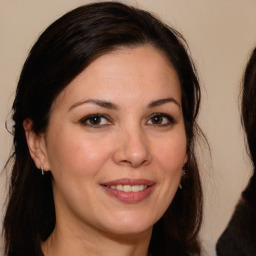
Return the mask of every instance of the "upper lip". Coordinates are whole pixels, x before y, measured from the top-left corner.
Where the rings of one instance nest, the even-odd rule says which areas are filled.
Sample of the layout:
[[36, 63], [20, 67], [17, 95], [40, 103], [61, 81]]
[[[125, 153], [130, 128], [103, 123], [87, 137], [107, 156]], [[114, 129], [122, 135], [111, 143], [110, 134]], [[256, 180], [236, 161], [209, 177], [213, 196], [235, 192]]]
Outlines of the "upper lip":
[[155, 184], [156, 183], [150, 180], [144, 179], [133, 179], [125, 178], [123, 179], [119, 179], [106, 182], [100, 184], [104, 186], [108, 186], [125, 185], [132, 185], [130, 186], [137, 185], [142, 185], [151, 186]]

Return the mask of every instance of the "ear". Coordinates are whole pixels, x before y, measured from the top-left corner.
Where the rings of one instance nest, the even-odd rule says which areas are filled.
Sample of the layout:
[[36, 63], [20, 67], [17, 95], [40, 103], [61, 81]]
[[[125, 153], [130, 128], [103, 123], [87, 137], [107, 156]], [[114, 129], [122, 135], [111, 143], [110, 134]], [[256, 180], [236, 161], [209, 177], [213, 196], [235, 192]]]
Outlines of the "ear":
[[37, 168], [40, 169], [41, 165], [43, 167], [44, 171], [46, 171], [50, 170], [50, 168], [47, 155], [45, 139], [45, 135], [43, 134], [36, 134], [33, 129], [33, 122], [31, 119], [27, 119], [23, 121], [23, 126], [25, 133], [26, 138], [30, 154]]

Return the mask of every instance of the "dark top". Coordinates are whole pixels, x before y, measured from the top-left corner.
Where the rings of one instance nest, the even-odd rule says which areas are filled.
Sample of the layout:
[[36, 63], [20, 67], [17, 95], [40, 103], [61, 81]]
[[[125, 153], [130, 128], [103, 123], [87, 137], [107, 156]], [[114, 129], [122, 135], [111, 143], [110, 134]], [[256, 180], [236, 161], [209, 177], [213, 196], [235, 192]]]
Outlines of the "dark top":
[[237, 205], [230, 221], [227, 227], [222, 234], [217, 243], [216, 247], [216, 251], [218, 256], [232, 256], [256, 256], [256, 172], [253, 176], [250, 180], [246, 188], [243, 192], [240, 200]]

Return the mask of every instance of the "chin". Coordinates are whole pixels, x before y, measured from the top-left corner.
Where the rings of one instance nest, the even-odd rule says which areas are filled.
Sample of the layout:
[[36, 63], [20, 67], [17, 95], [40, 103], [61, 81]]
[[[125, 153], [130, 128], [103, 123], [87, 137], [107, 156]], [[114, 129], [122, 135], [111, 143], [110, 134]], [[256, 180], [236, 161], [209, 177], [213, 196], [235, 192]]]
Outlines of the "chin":
[[137, 217], [138, 218], [133, 218], [130, 216], [124, 216], [121, 218], [115, 218], [116, 222], [109, 225], [109, 229], [113, 231], [111, 232], [118, 235], [138, 235], [150, 232], [151, 234], [153, 226], [156, 222], [151, 220], [153, 219], [145, 219], [145, 216]]
[[143, 237], [143, 238], [148, 237], [150, 238], [152, 233], [152, 230], [153, 226], [151, 226], [146, 229], [144, 228], [128, 227], [130, 228], [124, 227], [119, 227], [119, 229], [113, 229], [109, 232], [107, 232], [113, 236], [111, 237], [113, 237], [119, 240], [135, 240], [140, 238]]

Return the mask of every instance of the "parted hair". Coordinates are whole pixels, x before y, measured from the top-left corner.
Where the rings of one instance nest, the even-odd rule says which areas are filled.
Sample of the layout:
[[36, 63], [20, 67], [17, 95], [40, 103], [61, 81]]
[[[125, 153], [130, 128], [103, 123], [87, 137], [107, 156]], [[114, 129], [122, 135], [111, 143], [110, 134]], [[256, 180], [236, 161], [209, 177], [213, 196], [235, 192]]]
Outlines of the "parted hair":
[[30, 155], [23, 127], [23, 121], [29, 117], [33, 122], [33, 131], [39, 134], [45, 132], [48, 124], [51, 106], [58, 95], [66, 86], [96, 58], [121, 47], [127, 47], [131, 48], [146, 45], [151, 45], [164, 53], [176, 71], [180, 80], [182, 106], [187, 142], [187, 149], [188, 161], [186, 165], [186, 173], [182, 180], [183, 190], [178, 190], [173, 200], [163, 217], [154, 225], [149, 250], [152, 255], [201, 255], [201, 248], [198, 235], [202, 218], [202, 193], [198, 167], [195, 154], [195, 139], [200, 131], [196, 121], [200, 103], [200, 88], [197, 74], [186, 43], [182, 35], [150, 13], [140, 9], [115, 2], [98, 2], [79, 7], [65, 14], [48, 27], [40, 36], [30, 51], [22, 70], [19, 80], [12, 110], [14, 123], [13, 130], [13, 138], [14, 150], [11, 158], [11, 177], [6, 214], [4, 220], [5, 251], [7, 256], [22, 255], [35, 255], [41, 241], [45, 241], [52, 232], [55, 226], [55, 212], [50, 171], [41, 176]]

